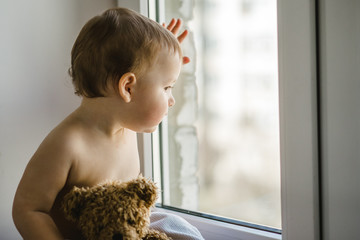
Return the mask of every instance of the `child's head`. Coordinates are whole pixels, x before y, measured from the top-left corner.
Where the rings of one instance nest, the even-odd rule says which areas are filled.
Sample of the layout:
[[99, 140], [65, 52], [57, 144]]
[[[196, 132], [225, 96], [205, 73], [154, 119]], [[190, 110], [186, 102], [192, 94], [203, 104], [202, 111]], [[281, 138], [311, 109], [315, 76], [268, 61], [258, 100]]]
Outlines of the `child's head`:
[[177, 40], [174, 35], [159, 24], [131, 10], [122, 8], [116, 8], [105, 11], [102, 15], [94, 17], [85, 24], [75, 42], [72, 50], [71, 65], [69, 72], [72, 77], [75, 88], [75, 93], [78, 95], [92, 98], [105, 96], [110, 88], [116, 89], [119, 80], [125, 73], [132, 72], [140, 79], [155, 61], [160, 51], [165, 49], [172, 53], [177, 53], [181, 58], [181, 49]]

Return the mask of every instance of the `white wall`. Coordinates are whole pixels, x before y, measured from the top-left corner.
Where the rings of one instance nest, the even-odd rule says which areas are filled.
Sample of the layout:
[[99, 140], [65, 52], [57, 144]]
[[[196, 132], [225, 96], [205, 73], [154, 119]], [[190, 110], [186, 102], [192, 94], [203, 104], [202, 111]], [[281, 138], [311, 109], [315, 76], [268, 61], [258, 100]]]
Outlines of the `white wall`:
[[116, 1], [112, 0], [101, 1], [93, 0], [34, 0], [30, 1], [24, 0], [1, 0], [0, 7], [0, 156], [0, 239], [19, 239], [20, 237], [13, 224], [11, 214], [12, 203], [18, 182], [28, 161], [42, 140], [52, 128], [56, 125], [74, 109], [78, 106], [80, 99], [74, 95], [71, 80], [67, 73], [70, 63], [70, 54], [73, 43], [79, 31], [85, 22], [94, 15], [99, 14], [106, 9], [116, 5]]

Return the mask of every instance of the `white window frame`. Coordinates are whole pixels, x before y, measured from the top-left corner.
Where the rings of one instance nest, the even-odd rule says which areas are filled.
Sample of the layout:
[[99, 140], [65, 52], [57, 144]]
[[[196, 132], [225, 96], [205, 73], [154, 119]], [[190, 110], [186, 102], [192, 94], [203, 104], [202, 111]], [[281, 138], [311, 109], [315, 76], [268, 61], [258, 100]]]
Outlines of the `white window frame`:
[[[206, 239], [220, 239], [225, 240], [229, 239], [258, 240], [282, 239], [287, 240], [320, 240], [319, 177], [318, 124], [317, 62], [316, 49], [316, 1], [308, 0], [277, 0], [278, 4], [279, 82], [280, 116], [281, 177], [282, 235], [278, 234], [216, 221], [181, 213], [176, 213], [182, 216], [198, 228]], [[152, 177], [152, 139], [151, 134], [138, 134], [138, 144], [142, 171], [145, 176]], [[148, 0], [118, 0], [118, 6], [130, 8], [147, 16], [149, 12]], [[159, 209], [164, 212], [169, 210]]]
[[279, 87], [280, 109], [280, 138], [281, 160], [281, 184], [282, 218], [282, 235], [283, 239], [295, 240], [299, 239], [320, 240], [320, 215], [319, 158], [318, 147], [319, 143], [318, 124], [318, 94], [317, 89], [318, 83], [316, 38], [317, 34], [316, 7], [317, 2], [312, 0], [278, 0], [278, 15]]

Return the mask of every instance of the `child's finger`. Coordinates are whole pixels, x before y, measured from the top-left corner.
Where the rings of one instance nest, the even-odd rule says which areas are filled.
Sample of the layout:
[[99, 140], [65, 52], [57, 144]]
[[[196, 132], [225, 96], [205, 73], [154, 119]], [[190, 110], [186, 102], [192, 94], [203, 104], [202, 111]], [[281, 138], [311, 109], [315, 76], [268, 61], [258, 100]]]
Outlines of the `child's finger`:
[[176, 20], [173, 18], [172, 18], [168, 26], [167, 27], [168, 30], [172, 32], [173, 29], [176, 24]]
[[177, 19], [177, 21], [176, 21], [174, 26], [172, 30], [171, 31], [172, 33], [176, 35], [179, 31], [182, 24], [182, 23], [181, 19]]
[[183, 40], [187, 37], [188, 33], [188, 31], [186, 30], [181, 34], [177, 37], [177, 38], [180, 43], [182, 43]]
[[190, 58], [185, 56], [184, 55], [182, 63], [185, 65], [186, 64], [190, 62]]

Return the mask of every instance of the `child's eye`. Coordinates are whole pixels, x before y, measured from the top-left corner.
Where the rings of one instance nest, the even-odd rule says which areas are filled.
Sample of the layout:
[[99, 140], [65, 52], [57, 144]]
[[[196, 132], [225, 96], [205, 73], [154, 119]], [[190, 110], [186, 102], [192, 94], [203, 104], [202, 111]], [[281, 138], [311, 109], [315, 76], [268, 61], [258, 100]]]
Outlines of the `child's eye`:
[[164, 88], [166, 91], [172, 89], [174, 87], [172, 86], [168, 86]]

